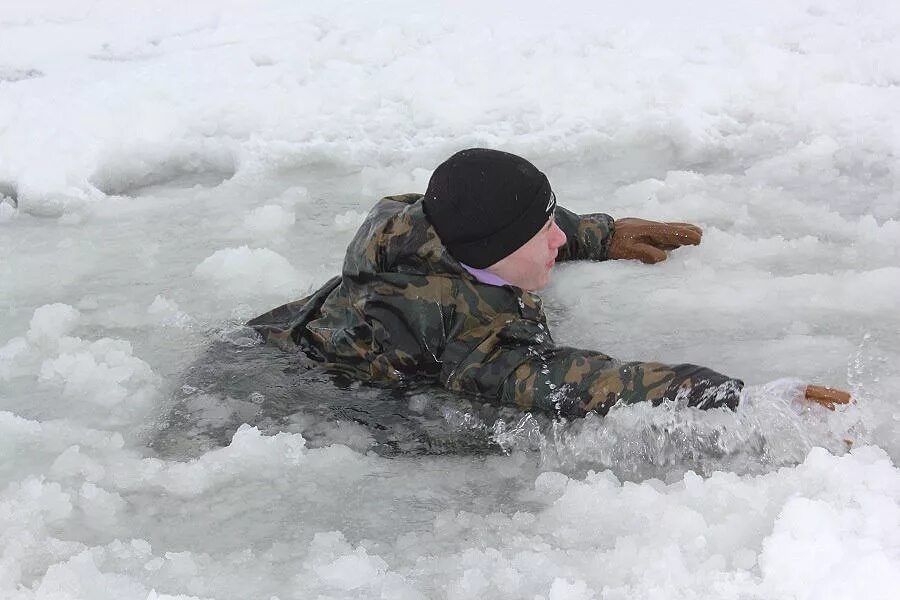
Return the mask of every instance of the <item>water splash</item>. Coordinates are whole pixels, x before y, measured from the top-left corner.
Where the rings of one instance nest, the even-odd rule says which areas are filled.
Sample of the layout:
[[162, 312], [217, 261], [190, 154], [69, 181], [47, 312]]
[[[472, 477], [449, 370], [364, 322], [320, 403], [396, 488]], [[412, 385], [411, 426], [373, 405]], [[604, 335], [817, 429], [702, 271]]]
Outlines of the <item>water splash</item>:
[[575, 475], [590, 470], [611, 469], [620, 479], [641, 480], [653, 477], [668, 480], [678, 479], [689, 469], [704, 475], [722, 469], [740, 474], [765, 472], [801, 462], [813, 446], [821, 446], [836, 454], [843, 454], [850, 445], [867, 442], [856, 407], [843, 407], [834, 412], [802, 400], [803, 383], [793, 379], [782, 379], [760, 386], [750, 386], [744, 390], [738, 411], [724, 409], [700, 410], [673, 400], [656, 407], [645, 404], [615, 407], [604, 417], [593, 415], [571, 421], [549, 420], [526, 416], [511, 424], [494, 423], [494, 439], [505, 451], [538, 450], [542, 467]]

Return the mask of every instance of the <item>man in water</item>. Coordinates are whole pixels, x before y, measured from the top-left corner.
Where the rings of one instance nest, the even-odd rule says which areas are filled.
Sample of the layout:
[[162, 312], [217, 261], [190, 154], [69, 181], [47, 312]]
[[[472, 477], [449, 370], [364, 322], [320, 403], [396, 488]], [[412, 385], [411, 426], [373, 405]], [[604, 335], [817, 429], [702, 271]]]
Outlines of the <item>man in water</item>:
[[[580, 417], [592, 411], [604, 414], [617, 403], [680, 401], [700, 408], [737, 407], [743, 382], [698, 365], [619, 361], [599, 351], [557, 346], [552, 339], [537, 291], [547, 285], [555, 261], [582, 259], [599, 261], [631, 258], [654, 264], [666, 259], [668, 250], [701, 243], [702, 229], [689, 223], [662, 223], [633, 218], [615, 220], [603, 213], [579, 215], [558, 206], [547, 177], [528, 161], [513, 154], [487, 149], [468, 149], [455, 154], [435, 169], [424, 195], [412, 194], [383, 198], [375, 205], [348, 247], [341, 275], [333, 278], [312, 295], [277, 308], [248, 322], [270, 342], [303, 353], [333, 370], [367, 382], [400, 382], [427, 379], [452, 391], [475, 395], [486, 401], [568, 417]], [[829, 407], [849, 401], [849, 394], [828, 388], [807, 386], [806, 398]]]

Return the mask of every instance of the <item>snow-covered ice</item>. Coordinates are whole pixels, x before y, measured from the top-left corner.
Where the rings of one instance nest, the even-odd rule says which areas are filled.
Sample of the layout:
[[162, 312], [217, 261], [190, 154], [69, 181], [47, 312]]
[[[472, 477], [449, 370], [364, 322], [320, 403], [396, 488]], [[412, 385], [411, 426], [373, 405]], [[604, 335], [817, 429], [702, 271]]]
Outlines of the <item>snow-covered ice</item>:
[[[0, 599], [349, 598], [895, 598], [900, 585], [900, 325], [900, 62], [900, 8], [888, 0], [556, 2], [473, 0], [450, 2], [249, 3], [238, 0], [90, 2], [0, 0]], [[636, 406], [568, 425], [518, 417], [491, 422], [465, 404], [423, 394], [407, 398], [412, 411], [436, 411], [449, 428], [492, 436], [507, 454], [385, 457], [370, 451], [374, 438], [357, 424], [296, 421], [280, 432], [250, 419], [266, 389], [241, 397], [195, 395], [201, 425], [234, 422], [227, 445], [180, 456], [160, 455], [149, 445], [185, 370], [212, 341], [244, 348], [254, 341], [239, 325], [249, 317], [308, 292], [339, 271], [345, 246], [368, 209], [382, 195], [423, 190], [432, 168], [452, 152], [468, 146], [496, 147], [523, 154], [548, 173], [561, 204], [576, 211], [696, 222], [705, 228], [704, 242], [652, 267], [629, 262], [560, 265], [543, 297], [555, 338], [559, 343], [601, 349], [621, 358], [695, 362], [744, 378], [751, 385], [744, 408], [734, 414]], [[802, 380], [850, 388], [858, 403], [831, 413], [795, 401]]]

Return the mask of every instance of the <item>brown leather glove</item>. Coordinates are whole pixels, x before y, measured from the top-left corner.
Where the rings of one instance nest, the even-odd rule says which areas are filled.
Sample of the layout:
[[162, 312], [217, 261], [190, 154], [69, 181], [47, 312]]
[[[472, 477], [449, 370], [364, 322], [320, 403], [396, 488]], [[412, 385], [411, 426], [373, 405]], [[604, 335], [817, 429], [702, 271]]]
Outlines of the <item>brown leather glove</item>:
[[693, 224], [673, 222], [658, 222], [635, 218], [624, 218], [614, 221], [614, 231], [609, 245], [608, 258], [613, 259], [635, 259], [651, 264], [661, 262], [667, 258], [666, 251], [672, 250], [684, 245], [699, 245], [702, 235], [702, 229]]
[[809, 401], [817, 403], [833, 411], [836, 404], [846, 404], [850, 402], [851, 396], [848, 392], [833, 388], [821, 386], [809, 385], [805, 388], [805, 399]]

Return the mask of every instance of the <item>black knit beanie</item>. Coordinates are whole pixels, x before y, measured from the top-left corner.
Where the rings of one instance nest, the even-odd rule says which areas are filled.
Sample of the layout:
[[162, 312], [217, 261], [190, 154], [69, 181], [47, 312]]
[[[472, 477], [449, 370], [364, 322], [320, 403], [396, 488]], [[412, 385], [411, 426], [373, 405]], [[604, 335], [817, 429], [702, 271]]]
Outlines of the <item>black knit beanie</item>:
[[496, 150], [474, 148], [458, 152], [436, 168], [430, 179], [423, 202], [426, 215], [452, 256], [461, 262], [476, 268], [488, 267], [512, 253], [534, 236], [549, 220], [557, 203], [546, 176], [528, 161], [516, 155]]

